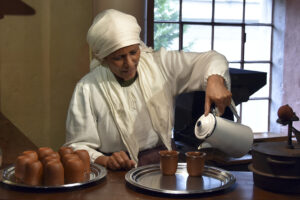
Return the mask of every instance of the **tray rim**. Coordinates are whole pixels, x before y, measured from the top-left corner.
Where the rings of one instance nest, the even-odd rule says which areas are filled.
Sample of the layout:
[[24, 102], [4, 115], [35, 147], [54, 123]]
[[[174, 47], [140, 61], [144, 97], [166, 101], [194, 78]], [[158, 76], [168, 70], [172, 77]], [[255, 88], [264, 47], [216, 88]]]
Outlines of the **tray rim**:
[[[126, 173], [125, 178], [126, 183], [127, 183], [134, 187], [138, 189], [140, 189], [161, 194], [172, 195], [194, 195], [205, 194], [219, 191], [224, 190], [231, 187], [236, 181], [236, 179], [234, 175], [228, 171], [217, 167], [206, 165], [204, 166], [204, 170], [210, 170], [216, 172], [221, 172], [222, 176], [226, 175], [228, 180], [225, 184], [219, 187], [206, 190], [177, 190], [161, 189], [153, 188], [146, 186], [144, 186], [140, 184], [132, 178], [134, 175], [139, 174], [139, 171], [152, 169], [152, 171], [155, 170], [160, 169], [160, 164], [151, 164], [153, 165], [148, 165], [139, 167], [132, 169]], [[178, 163], [178, 168], [182, 169], [186, 168], [186, 163]]]
[[[38, 186], [32, 186], [20, 183], [17, 183], [13, 181], [6, 178], [6, 174], [8, 173], [12, 173], [9, 171], [14, 171], [15, 166], [13, 165], [15, 164], [10, 165], [5, 168], [0, 170], [0, 183], [2, 183], [6, 185], [11, 187], [15, 187], [23, 189], [45, 190], [52, 190], [67, 189], [71, 189], [88, 185], [94, 183], [103, 179], [107, 176], [107, 172], [106, 168], [100, 165], [95, 163], [91, 163], [91, 170], [96, 170], [99, 174], [99, 175], [87, 181], [80, 183], [75, 183], [67, 184], [56, 186], [46, 186], [42, 185]], [[15, 173], [13, 172], [12, 172], [13, 174]]]

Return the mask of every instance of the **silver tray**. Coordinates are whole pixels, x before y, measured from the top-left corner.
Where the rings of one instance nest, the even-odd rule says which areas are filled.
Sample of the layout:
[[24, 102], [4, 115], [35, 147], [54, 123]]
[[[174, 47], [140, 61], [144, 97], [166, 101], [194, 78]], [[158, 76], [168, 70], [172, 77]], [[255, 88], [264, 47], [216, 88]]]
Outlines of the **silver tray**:
[[139, 167], [131, 170], [126, 174], [125, 179], [129, 186], [146, 191], [162, 194], [173, 195], [191, 195], [209, 193], [218, 191], [226, 189], [230, 187], [234, 184], [236, 180], [234, 176], [229, 172], [222, 169], [216, 167], [206, 166], [204, 167], [204, 171], [202, 176], [196, 177], [192, 177], [188, 175], [186, 168], [186, 163], [179, 163], [177, 170], [175, 175], [171, 176], [165, 176], [161, 173], [159, 164]]
[[24, 189], [28, 189], [47, 190], [68, 189], [71, 189], [88, 185], [89, 184], [97, 182], [106, 177], [107, 173], [107, 170], [103, 167], [97, 164], [93, 163], [91, 163], [91, 170], [89, 178], [87, 181], [79, 183], [63, 184], [65, 185], [55, 186], [42, 186], [44, 185], [36, 186], [32, 186], [16, 182], [15, 172], [15, 168], [14, 165], [8, 167], [0, 171], [0, 182], [4, 183], [5, 185]]

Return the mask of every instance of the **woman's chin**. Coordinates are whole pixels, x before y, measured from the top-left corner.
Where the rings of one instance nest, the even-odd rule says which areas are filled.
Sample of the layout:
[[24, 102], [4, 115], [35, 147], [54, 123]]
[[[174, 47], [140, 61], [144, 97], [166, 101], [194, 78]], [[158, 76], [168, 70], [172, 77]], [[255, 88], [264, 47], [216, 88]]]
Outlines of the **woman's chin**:
[[131, 79], [135, 78], [135, 74], [137, 73], [129, 73], [131, 74], [127, 73], [129, 74], [123, 74], [121, 78], [125, 81], [131, 80]]

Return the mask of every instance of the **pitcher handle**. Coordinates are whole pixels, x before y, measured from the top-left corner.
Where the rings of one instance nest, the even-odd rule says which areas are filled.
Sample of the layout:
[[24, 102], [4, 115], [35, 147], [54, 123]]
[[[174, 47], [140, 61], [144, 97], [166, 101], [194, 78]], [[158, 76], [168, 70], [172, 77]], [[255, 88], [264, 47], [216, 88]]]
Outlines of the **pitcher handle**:
[[[231, 100], [231, 105], [230, 103], [229, 107], [233, 114], [236, 118], [237, 119], [237, 123], [241, 123], [241, 119], [237, 112], [235, 104], [232, 98]], [[219, 111], [217, 107], [211, 109], [211, 113], [215, 116], [220, 116], [220, 115]]]
[[237, 112], [235, 104], [232, 98], [231, 100], [231, 105], [230, 103], [229, 107], [233, 114], [236, 118], [237, 119], [237, 123], [241, 123], [241, 119]]

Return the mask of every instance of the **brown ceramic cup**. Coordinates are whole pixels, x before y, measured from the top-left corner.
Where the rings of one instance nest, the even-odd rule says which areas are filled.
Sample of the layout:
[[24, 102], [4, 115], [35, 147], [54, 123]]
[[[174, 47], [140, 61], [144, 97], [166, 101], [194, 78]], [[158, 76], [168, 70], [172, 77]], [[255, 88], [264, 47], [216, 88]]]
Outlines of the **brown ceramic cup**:
[[35, 161], [31, 163], [28, 163], [26, 166], [26, 172], [24, 176], [24, 183], [28, 185], [35, 186], [42, 185], [43, 170], [43, 166], [41, 162], [38, 160]]
[[189, 176], [201, 176], [203, 172], [205, 162], [205, 158], [206, 154], [205, 152], [198, 152], [194, 151], [196, 152], [187, 152], [185, 153], [187, 166], [187, 169]]
[[64, 183], [64, 168], [62, 164], [59, 160], [55, 159], [51, 159], [53, 160], [49, 160], [46, 164], [45, 162], [44, 173], [44, 184], [47, 186], [54, 186], [63, 185]]
[[65, 160], [64, 167], [65, 182], [68, 184], [71, 183], [83, 182], [85, 181], [84, 164], [80, 158], [72, 158]]
[[57, 152], [53, 152], [55, 153], [49, 154], [49, 155], [44, 157], [42, 160], [42, 164], [45, 165], [51, 160], [56, 160], [60, 161], [60, 157], [58, 153]]
[[52, 148], [48, 147], [40, 147], [38, 150], [38, 156], [40, 160], [41, 160], [48, 155], [54, 152]]
[[26, 155], [21, 155], [17, 157], [15, 164], [15, 176], [18, 180], [19, 181], [23, 182], [26, 171], [26, 165], [30, 164], [31, 163], [35, 162], [35, 159], [34, 161], [33, 157]]
[[74, 153], [78, 155], [81, 160], [83, 161], [84, 165], [85, 173], [88, 174], [90, 173], [90, 158], [89, 153], [85, 150], [81, 149], [83, 150], [76, 150]]
[[30, 150], [29, 150], [22, 152], [21, 156], [22, 155], [24, 155], [32, 157], [33, 160], [37, 161], [38, 159], [38, 153], [37, 155], [36, 151]]
[[74, 152], [72, 148], [70, 147], [63, 146], [59, 149], [59, 153], [62, 158], [65, 154], [70, 154]]
[[175, 174], [177, 170], [178, 160], [178, 156], [179, 152], [178, 151], [170, 150], [161, 150], [163, 151], [159, 151], [160, 159], [160, 168], [163, 175], [173, 175]]
[[74, 153], [68, 153], [70, 154], [65, 154], [62, 158], [61, 156], [61, 160], [63, 164], [64, 166], [67, 161], [68, 160], [73, 158], [80, 159], [78, 155]]

